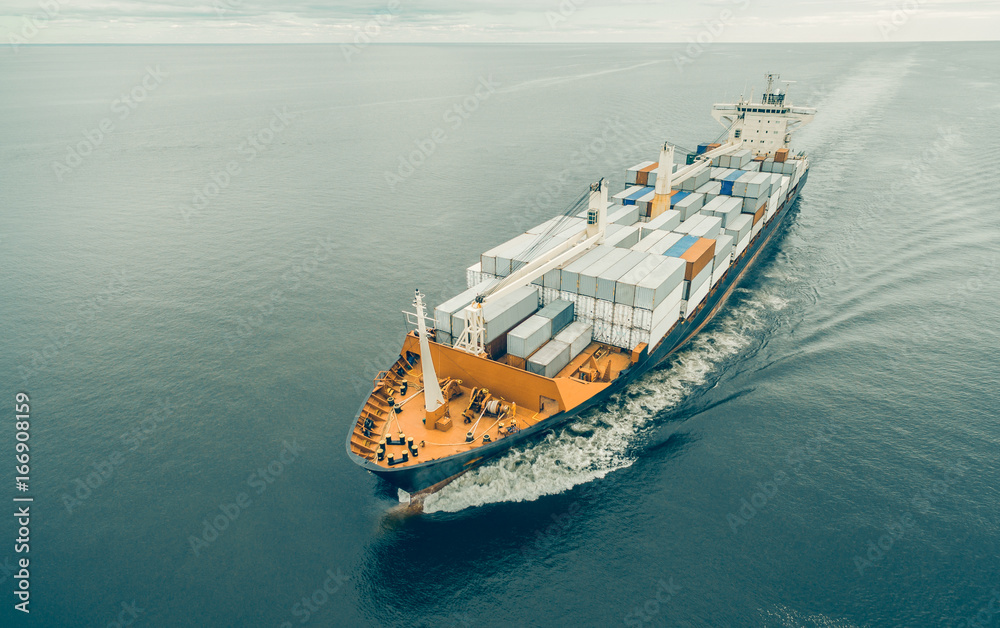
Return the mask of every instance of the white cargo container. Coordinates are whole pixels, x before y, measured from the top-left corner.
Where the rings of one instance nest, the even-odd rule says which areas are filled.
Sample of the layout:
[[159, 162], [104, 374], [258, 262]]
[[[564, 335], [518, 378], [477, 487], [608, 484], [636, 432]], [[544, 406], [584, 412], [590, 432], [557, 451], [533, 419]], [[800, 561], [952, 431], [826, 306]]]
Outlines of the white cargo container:
[[659, 255], [662, 255], [682, 238], [684, 237], [684, 234], [677, 233], [673, 231], [669, 233], [659, 241], [650, 246], [647, 252]]
[[633, 224], [638, 221], [639, 213], [639, 208], [633, 204], [628, 206], [625, 206], [613, 212], [607, 216], [607, 221], [608, 225], [615, 224], [624, 226]]
[[595, 320], [613, 321], [614, 311], [614, 303], [601, 299], [596, 299], [595, 301], [594, 316]]
[[[733, 182], [732, 196], [744, 197], [748, 196], [748, 184], [761, 174], [759, 173], [746, 172]], [[754, 197], [758, 196], [754, 193]]]
[[679, 189], [686, 191], [694, 191], [711, 180], [711, 176], [709, 170], [705, 169], [694, 175], [689, 176], [680, 181]]
[[589, 267], [579, 273], [578, 292], [582, 295], [596, 298], [597, 278], [600, 274], [609, 269], [623, 259], [632, 252], [626, 249], [617, 248], [613, 248], [612, 252], [602, 257]]
[[434, 309], [435, 317], [435, 325], [437, 330], [457, 336], [457, 332], [452, 330], [452, 315], [469, 305], [477, 295], [481, 294], [490, 287], [493, 281], [486, 281], [478, 284], [445, 301]]
[[686, 318], [691, 318], [697, 309], [705, 300], [711, 288], [711, 273], [709, 272], [705, 280], [700, 287], [696, 288], [691, 296], [687, 300], [685, 315]]
[[601, 299], [612, 302], [615, 302], [615, 290], [616, 284], [620, 278], [646, 259], [650, 255], [644, 252], [630, 251], [622, 259], [607, 269], [598, 274], [596, 278], [596, 286], [595, 297]]
[[603, 244], [621, 248], [630, 248], [639, 242], [640, 236], [640, 227], [636, 225], [634, 226], [626, 226], [605, 237]]
[[481, 262], [478, 262], [467, 269], [467, 288], [471, 288], [485, 280], [484, 274], [482, 271]]
[[654, 230], [653, 232], [643, 238], [636, 244], [631, 247], [632, 250], [637, 251], [646, 251], [669, 233], [670, 232], [659, 230]]
[[710, 239], [716, 238], [722, 230], [722, 219], [714, 216], [703, 216], [703, 220], [692, 228], [688, 233], [693, 236]]
[[568, 365], [570, 361], [570, 345], [564, 342], [556, 340], [550, 340], [527, 360], [527, 371], [551, 378]]
[[704, 205], [705, 201], [705, 194], [690, 193], [684, 198], [673, 204], [673, 209], [679, 212], [682, 221], [686, 220], [691, 216], [698, 212]]
[[542, 317], [535, 314], [507, 333], [507, 353], [520, 358], [527, 358], [549, 340], [552, 335], [552, 319]]
[[663, 338], [677, 323], [680, 317], [682, 302], [677, 301], [670, 304], [669, 310], [651, 329], [649, 333], [649, 345], [650, 349], [654, 349]]
[[643, 238], [647, 237], [651, 232], [659, 230], [664, 231], [668, 231], [672, 230], [681, 224], [680, 212], [673, 210], [668, 210], [657, 216], [641, 226], [643, 233]]
[[[482, 271], [491, 275], [500, 275], [497, 271], [497, 256], [506, 253], [508, 261], [510, 256], [514, 255], [526, 249], [537, 237], [536, 235], [524, 233], [519, 235], [512, 239], [498, 245], [487, 251], [481, 255], [481, 265]], [[507, 274], [509, 274], [509, 268], [507, 268]]]
[[742, 209], [742, 199], [726, 196], [720, 196], [704, 207], [700, 213], [721, 218], [723, 228], [728, 228], [732, 221], [736, 219], [741, 215]]
[[[536, 286], [525, 286], [495, 300], [486, 302], [481, 309], [485, 321], [486, 333], [485, 343], [490, 343], [505, 334], [513, 327], [536, 311], [539, 306], [539, 294]], [[465, 313], [463, 309], [452, 315], [452, 335], [457, 339], [465, 327]]]
[[748, 236], [753, 226], [753, 216], [748, 214], [742, 214], [732, 221], [725, 229], [726, 234], [733, 236], [734, 240], [738, 243]]
[[730, 155], [730, 167], [738, 169], [744, 169], [753, 159], [753, 155], [751, 151], [747, 149], [743, 149], [735, 152]]
[[721, 194], [721, 181], [711, 180], [695, 190], [696, 193], [705, 194], [707, 201], [713, 199]]
[[589, 323], [593, 323], [595, 315], [596, 298], [580, 295], [576, 295], [575, 310], [575, 318]]
[[634, 349], [645, 342], [651, 351], [652, 347], [649, 343], [650, 337], [650, 333], [648, 330], [644, 330], [640, 328], [632, 328], [630, 339], [630, 348]]
[[767, 195], [763, 195], [757, 198], [749, 197], [743, 198], [742, 213], [751, 214], [755, 214], [758, 209], [767, 202], [769, 197]]
[[757, 224], [752, 227], [751, 232], [751, 239], [755, 238], [759, 234], [763, 227], [766, 221], [760, 220]]
[[584, 270], [598, 260], [616, 250], [620, 250], [615, 247], [604, 245], [599, 245], [576, 260], [564, 266], [560, 271], [560, 291], [565, 292], [579, 294], [578, 284], [580, 272]]
[[663, 257], [659, 255], [647, 253], [642, 260], [617, 280], [614, 295], [614, 301], [618, 304], [624, 304], [630, 307], [634, 305], [636, 285], [649, 274], [655, 270], [663, 261]]
[[611, 343], [613, 323], [609, 321], [602, 320], [595, 317], [593, 322], [594, 332], [593, 340], [598, 342], [607, 343]]
[[710, 284], [710, 282], [712, 271], [712, 264], [707, 264], [705, 267], [693, 280], [689, 281], [685, 280], [684, 284], [683, 299], [690, 300], [692, 294], [696, 294], [701, 287], [706, 284]]
[[593, 333], [593, 326], [582, 322], [577, 321], [570, 324], [565, 329], [555, 336], [554, 340], [566, 343], [570, 348], [570, 360], [574, 359], [582, 353], [589, 346], [592, 341]]
[[713, 270], [721, 260], [730, 258], [735, 242], [733, 236], [726, 234], [721, 234], [716, 238], [715, 255], [713, 262], [714, 263]]
[[712, 180], [721, 181], [725, 179], [736, 171], [735, 169], [729, 168], [714, 167], [710, 169], [710, 175]]
[[633, 324], [634, 308], [632, 306], [623, 304], [615, 303], [614, 308], [613, 321], [616, 326], [623, 326], [629, 328], [631, 328]]
[[633, 307], [654, 310], [670, 297], [673, 293], [682, 288], [686, 266], [686, 262], [678, 258], [666, 257], [661, 256], [662, 260], [651, 272], [636, 283]]
[[681, 223], [681, 224], [672, 230], [676, 233], [685, 234], [690, 234], [691, 230], [695, 228], [709, 217], [701, 214], [695, 214]]

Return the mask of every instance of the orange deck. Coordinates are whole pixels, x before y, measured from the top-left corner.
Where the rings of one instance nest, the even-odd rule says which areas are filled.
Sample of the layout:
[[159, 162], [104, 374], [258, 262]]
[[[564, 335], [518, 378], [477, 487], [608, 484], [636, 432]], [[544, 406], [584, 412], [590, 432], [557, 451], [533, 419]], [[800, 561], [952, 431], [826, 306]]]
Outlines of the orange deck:
[[[431, 355], [440, 381], [457, 380], [459, 394], [445, 401], [451, 425], [446, 431], [429, 425], [425, 415], [421, 367], [419, 363], [410, 365], [403, 356], [420, 353], [415, 333], [406, 336], [399, 360], [379, 378], [360, 415], [351, 440], [352, 452], [389, 469], [389, 453], [398, 461], [406, 454], [409, 460], [397, 463], [390, 468], [409, 466], [466, 452], [482, 445], [485, 433], [494, 442], [505, 437], [513, 419], [517, 429], [528, 428], [560, 412], [572, 409], [607, 387], [619, 373], [631, 364], [630, 354], [595, 341], [554, 378], [548, 378], [496, 361], [432, 342]], [[490, 396], [509, 408], [501, 418], [488, 412], [476, 412], [468, 424], [462, 416], [469, 406], [473, 389], [488, 388]], [[413, 456], [406, 444], [386, 445], [384, 460], [378, 461], [376, 451], [384, 438], [397, 439], [401, 432], [406, 443], [411, 437], [418, 455]], [[589, 371], [584, 377], [595, 378], [593, 382], [580, 380], [583, 371]], [[369, 436], [364, 433], [366, 419], [370, 424]], [[404, 380], [407, 386], [407, 394], [400, 394]], [[466, 440], [470, 430], [474, 435], [471, 443]], [[401, 406], [398, 412], [393, 409], [393, 404]]]

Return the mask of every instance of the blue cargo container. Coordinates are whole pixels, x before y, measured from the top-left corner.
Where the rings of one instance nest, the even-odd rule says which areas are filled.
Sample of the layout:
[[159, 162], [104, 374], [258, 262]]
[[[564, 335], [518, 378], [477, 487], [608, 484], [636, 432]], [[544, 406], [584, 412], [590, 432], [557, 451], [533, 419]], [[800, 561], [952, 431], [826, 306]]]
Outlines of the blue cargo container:
[[696, 154], [700, 155], [705, 153], [707, 150], [709, 144], [707, 143], [702, 143], [704, 144], [699, 144], [697, 147], [697, 152]]
[[682, 191], [675, 194], [670, 198], [671, 204], [671, 208], [678, 202], [689, 196], [692, 192], [686, 191]]
[[643, 187], [643, 188], [628, 196], [626, 198], [623, 204], [634, 204], [634, 202], [649, 193], [654, 192], [655, 188], [653, 187]]
[[680, 258], [691, 246], [693, 246], [700, 238], [696, 236], [686, 235], [663, 253], [664, 256]]

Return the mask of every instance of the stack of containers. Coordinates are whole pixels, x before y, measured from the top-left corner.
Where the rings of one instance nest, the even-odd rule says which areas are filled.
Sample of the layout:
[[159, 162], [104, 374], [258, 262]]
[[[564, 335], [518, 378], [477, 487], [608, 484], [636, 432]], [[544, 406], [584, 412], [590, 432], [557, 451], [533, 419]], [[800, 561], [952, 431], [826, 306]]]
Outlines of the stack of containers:
[[702, 221], [688, 231], [688, 235], [709, 239], [713, 239], [718, 236], [722, 229], [722, 219], [717, 217], [709, 216], [702, 216]]
[[746, 149], [742, 149], [730, 154], [717, 157], [713, 160], [713, 165], [724, 168], [742, 169], [750, 163], [753, 159], [753, 155], [751, 151]]
[[655, 190], [655, 188], [647, 186], [632, 186], [612, 197], [615, 204], [626, 206], [635, 205], [637, 200]]
[[650, 253], [659, 255], [663, 255], [668, 250], [679, 242], [686, 235], [672, 231], [657, 242], [651, 245], [646, 251]]
[[669, 231], [655, 230], [654, 231], [642, 239], [635, 245], [631, 249], [635, 251], [644, 251], [648, 252], [650, 248], [669, 235]]
[[645, 223], [640, 226], [642, 233], [642, 238], [646, 238], [656, 231], [668, 231], [672, 230], [681, 224], [681, 219], [680, 212], [673, 210], [667, 210], [658, 216]]
[[741, 214], [738, 218], [731, 222], [729, 226], [725, 228], [725, 233], [733, 237], [736, 257], [740, 256], [746, 248], [750, 241], [753, 224], [753, 216], [746, 214]]
[[709, 169], [705, 168], [696, 174], [687, 177], [680, 182], [679, 188], [684, 191], [694, 191], [706, 184], [711, 180], [711, 175]]
[[551, 378], [568, 365], [571, 360], [571, 345], [562, 341], [553, 339], [548, 342], [532, 355], [527, 361], [527, 371]]
[[540, 310], [535, 314], [507, 333], [507, 353], [514, 358], [508, 361], [513, 366], [523, 368], [527, 359], [536, 351], [567, 326], [573, 322], [574, 307], [572, 303], [567, 301], [557, 300]]
[[606, 311], [597, 309], [597, 291], [598, 277], [620, 262], [633, 251], [616, 249], [609, 254], [604, 256], [579, 274], [577, 309], [580, 313], [578, 319], [594, 324], [594, 339], [603, 342], [609, 342], [611, 333], [611, 318]]
[[648, 217], [650, 215], [653, 201], [655, 198], [655, 188], [654, 188], [646, 194], [636, 199], [635, 203], [639, 210], [640, 216]]
[[728, 197], [719, 197], [704, 206], [700, 213], [705, 215], [717, 217], [722, 219], [722, 227], [727, 228], [731, 222], [740, 216], [742, 211], [742, 200], [738, 198]]
[[721, 180], [721, 194], [731, 196], [734, 194], [734, 186], [736, 181], [749, 173], [743, 170], [730, 170]]
[[482, 272], [482, 266], [481, 262], [478, 262], [467, 269], [467, 288], [471, 288], [477, 284], [493, 277], [489, 276]]
[[619, 281], [623, 276], [649, 257], [648, 253], [633, 251], [618, 262], [597, 276], [595, 296], [595, 310], [594, 338], [621, 347], [628, 347], [632, 323], [631, 306], [627, 308], [616, 308], [615, 292]]
[[723, 234], [716, 238], [716, 246], [715, 255], [713, 261], [713, 269], [711, 279], [711, 283], [713, 287], [719, 282], [731, 264], [734, 239], [731, 235]]
[[592, 326], [582, 322], [577, 321], [571, 323], [564, 329], [555, 336], [554, 340], [567, 344], [570, 348], [570, 362], [584, 351], [589, 346], [592, 341]]
[[614, 224], [623, 225], [633, 225], [639, 220], [639, 208], [633, 205], [625, 206], [607, 215], [607, 223], [610, 225]]
[[706, 200], [706, 204], [721, 195], [721, 182], [717, 180], [710, 180], [709, 182], [703, 185], [696, 190], [696, 193], [705, 195]]
[[632, 349], [645, 342], [651, 351], [679, 319], [683, 299], [684, 275], [687, 263], [679, 258], [663, 257], [661, 261], [651, 273], [636, 284], [633, 317], [633, 328], [630, 343]]
[[539, 310], [537, 315], [552, 320], [552, 331], [553, 335], [557, 334], [574, 320], [574, 305], [572, 302], [563, 300], [556, 300]]
[[495, 276], [500, 276], [501, 274], [498, 270], [498, 258], [505, 260], [501, 263], [506, 265], [504, 276], [510, 273], [509, 262], [510, 258], [522, 252], [536, 240], [537, 235], [524, 233], [526, 234], [521, 234], [510, 240], [490, 249], [481, 255], [481, 271], [487, 274]]
[[672, 208], [679, 212], [682, 221], [686, 220], [691, 216], [698, 212], [705, 204], [705, 195], [696, 193], [680, 192], [671, 198]]
[[640, 172], [646, 173], [650, 172], [645, 168], [655, 167], [655, 162], [649, 161], [644, 161], [626, 170], [626, 187], [638, 185], [647, 185], [647, 180], [642, 181], [642, 183], [638, 183], [639, 175]]
[[686, 261], [684, 298], [688, 301], [688, 313], [692, 312], [695, 308], [707, 294], [709, 289], [715, 250], [715, 240], [695, 237], [689, 235], [684, 237], [663, 254]]
[[[639, 242], [641, 233], [639, 226], [622, 226], [617, 224], [611, 225], [606, 229], [606, 234], [604, 244], [621, 248], [630, 248]], [[611, 227], [617, 227], [613, 232]]]
[[[654, 326], [662, 326], [663, 321], [669, 321], [670, 327], [678, 320], [683, 289], [682, 285], [685, 263], [681, 260], [660, 255], [650, 255], [618, 280], [615, 292], [615, 326], [611, 335], [622, 344], [617, 345], [633, 349], [643, 342], [653, 346], [651, 335]], [[628, 333], [628, 342], [624, 342], [624, 333]], [[624, 329], [628, 325], [628, 332]]]
[[[508, 355], [518, 358], [522, 361], [529, 357], [543, 345], [552, 338], [552, 320], [535, 314], [507, 333], [507, 351]], [[522, 366], [516, 362], [511, 362], [515, 366]]]
[[673, 229], [674, 232], [689, 235], [691, 231], [694, 228], [708, 217], [701, 214], [697, 213], [683, 221], [680, 225]]
[[589, 311], [582, 308], [579, 299], [579, 276], [581, 272], [600, 259], [619, 248], [604, 245], [599, 245], [576, 260], [559, 269], [559, 285], [560, 289], [559, 298], [575, 304], [576, 319], [592, 323], [593, 309], [591, 304]]
[[442, 344], [453, 345], [463, 328], [453, 329], [453, 316], [469, 305], [477, 295], [481, 294], [492, 285], [492, 279], [476, 285], [445, 301], [434, 309], [434, 313], [436, 333], [436, 341]]
[[[506, 353], [507, 332], [519, 324], [538, 310], [539, 298], [537, 286], [524, 286], [493, 301], [489, 301], [483, 305], [482, 312], [485, 323], [486, 335], [485, 341], [487, 353], [494, 359]], [[459, 337], [465, 326], [465, 318], [464, 305], [451, 315], [451, 332], [454, 339]]]

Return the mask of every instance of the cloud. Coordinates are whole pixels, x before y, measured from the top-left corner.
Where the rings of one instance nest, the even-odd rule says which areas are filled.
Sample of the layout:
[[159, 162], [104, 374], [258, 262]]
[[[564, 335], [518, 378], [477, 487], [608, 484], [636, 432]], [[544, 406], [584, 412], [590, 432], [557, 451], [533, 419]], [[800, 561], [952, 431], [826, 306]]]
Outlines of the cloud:
[[[773, 0], [459, 0], [343, 0], [332, 5], [303, 0], [280, 2], [261, 0], [99, 0], [87, 3], [64, 0], [46, 0], [47, 5], [58, 4], [59, 11], [37, 38], [37, 43], [104, 42], [245, 42], [250, 43], [347, 42], [370, 21], [391, 16], [391, 28], [385, 28], [380, 42], [468, 41], [473, 42], [580, 41], [664, 42], [684, 41], [726, 10], [735, 15], [722, 41], [849, 41], [878, 40], [876, 24], [904, 6], [917, 6], [907, 27], [894, 35], [899, 39], [995, 39], [1000, 31], [1000, 0], [800, 0], [796, 2]], [[44, 14], [37, 0], [7, 0], [0, 9], [0, 34], [18, 32], [25, 17]]]

